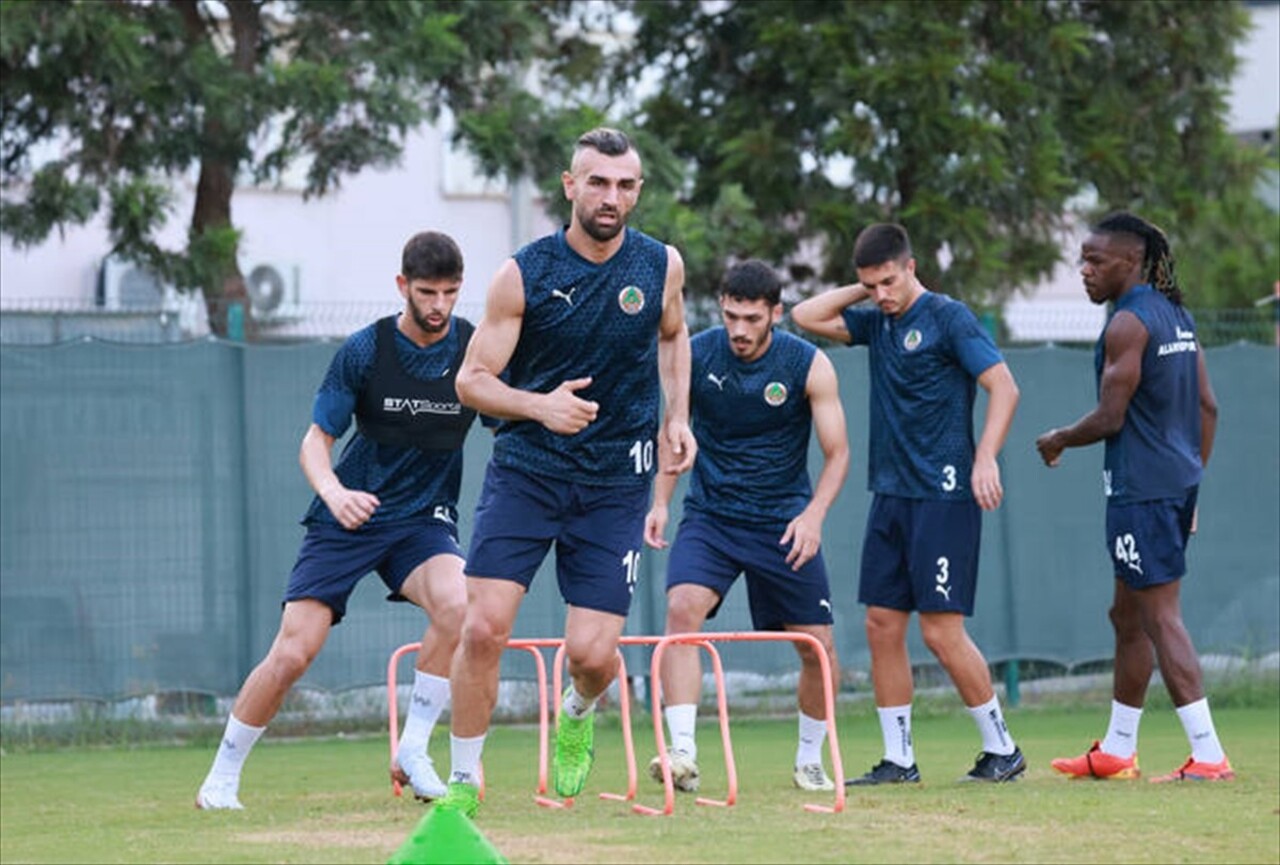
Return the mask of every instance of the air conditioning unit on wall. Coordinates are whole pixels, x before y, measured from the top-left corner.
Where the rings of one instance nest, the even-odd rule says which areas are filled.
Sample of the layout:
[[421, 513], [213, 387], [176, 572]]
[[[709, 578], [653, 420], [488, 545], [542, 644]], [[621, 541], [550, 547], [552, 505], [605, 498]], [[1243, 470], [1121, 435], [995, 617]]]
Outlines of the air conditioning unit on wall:
[[258, 319], [267, 320], [278, 318], [295, 317], [300, 314], [300, 266], [271, 262], [261, 262], [251, 266], [244, 271], [244, 276], [253, 316]]
[[166, 308], [174, 291], [162, 282], [154, 273], [139, 265], [114, 255], [109, 255], [103, 261], [98, 276], [95, 301], [98, 307], [108, 311], [154, 311]]

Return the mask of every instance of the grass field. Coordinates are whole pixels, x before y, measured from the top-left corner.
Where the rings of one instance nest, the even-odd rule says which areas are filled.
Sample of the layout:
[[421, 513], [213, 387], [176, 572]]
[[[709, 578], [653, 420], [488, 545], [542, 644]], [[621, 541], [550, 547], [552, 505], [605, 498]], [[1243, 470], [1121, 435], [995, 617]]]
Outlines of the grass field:
[[[523, 727], [495, 727], [485, 753], [490, 792], [477, 823], [510, 861], [532, 863], [920, 862], [1280, 863], [1280, 699], [1270, 696], [1243, 707], [1224, 700], [1214, 717], [1240, 779], [1230, 784], [1153, 785], [1143, 782], [1067, 781], [1047, 768], [1050, 757], [1078, 753], [1106, 726], [1105, 704], [1022, 708], [1009, 712], [1010, 727], [1031, 763], [1024, 781], [1000, 786], [956, 784], [972, 763], [978, 740], [970, 718], [956, 708], [918, 712], [914, 738], [924, 781], [919, 787], [852, 791], [844, 814], [806, 813], [803, 802], [831, 802], [831, 795], [804, 794], [791, 787], [790, 770], [795, 744], [795, 720], [734, 720], [732, 730], [740, 782], [739, 805], [729, 809], [699, 807], [682, 794], [671, 818], [636, 817], [625, 804], [597, 799], [595, 792], [626, 789], [617, 716], [602, 717], [597, 733], [598, 760], [586, 792], [571, 810], [551, 811], [535, 806], [536, 730]], [[9, 752], [0, 759], [0, 861], [6, 863], [385, 862], [425, 812], [420, 802], [392, 798], [387, 780], [385, 737], [346, 737], [283, 741], [266, 737], [249, 760], [240, 794], [247, 811], [207, 813], [193, 809], [193, 795], [212, 757], [211, 745]], [[1144, 718], [1140, 741], [1142, 766], [1151, 775], [1171, 770], [1186, 757], [1186, 741], [1171, 709], [1153, 705]], [[874, 712], [860, 708], [840, 717], [839, 730], [846, 773], [859, 774], [881, 756]], [[699, 730], [704, 795], [723, 796], [725, 783], [716, 728], [710, 723]], [[642, 774], [652, 750], [652, 727], [643, 713], [635, 725], [642, 803], [661, 805], [661, 789]], [[438, 763], [447, 766], [447, 739], [438, 732], [433, 743]]]

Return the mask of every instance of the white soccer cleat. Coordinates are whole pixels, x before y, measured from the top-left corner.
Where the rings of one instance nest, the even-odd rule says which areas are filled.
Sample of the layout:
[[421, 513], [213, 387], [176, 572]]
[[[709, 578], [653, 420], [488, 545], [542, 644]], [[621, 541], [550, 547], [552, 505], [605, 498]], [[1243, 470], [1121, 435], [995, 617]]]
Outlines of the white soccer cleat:
[[243, 810], [243, 806], [238, 798], [238, 780], [222, 780], [211, 778], [207, 778], [198, 792], [195, 802], [197, 808], [203, 810]]
[[[686, 792], [697, 793], [700, 783], [700, 773], [696, 761], [685, 751], [668, 749], [668, 759], [675, 789]], [[661, 784], [663, 780], [661, 761], [660, 757], [656, 756], [650, 762], [648, 769], [650, 777]]]
[[[392, 770], [393, 776], [402, 783], [408, 783], [417, 799], [427, 802], [444, 797], [448, 791], [447, 785], [443, 782], [434, 768], [433, 761], [423, 748], [420, 752], [398, 753], [396, 765]], [[397, 776], [396, 769], [401, 770]]]
[[792, 778], [797, 788], [808, 791], [833, 791], [835, 786], [820, 763], [812, 763], [796, 767]]

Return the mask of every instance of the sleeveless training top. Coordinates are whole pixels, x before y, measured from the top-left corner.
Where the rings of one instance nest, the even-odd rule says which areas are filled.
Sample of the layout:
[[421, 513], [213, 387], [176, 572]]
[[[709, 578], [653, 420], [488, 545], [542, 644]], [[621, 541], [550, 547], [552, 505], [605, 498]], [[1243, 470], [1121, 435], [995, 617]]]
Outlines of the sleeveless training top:
[[[1200, 455], [1201, 435], [1198, 353], [1194, 322], [1189, 312], [1146, 284], [1131, 287], [1115, 304], [1113, 313], [1127, 310], [1139, 318], [1149, 335], [1141, 363], [1141, 380], [1129, 404], [1121, 431], [1105, 440], [1104, 487], [1109, 500], [1120, 503], [1178, 497], [1200, 482], [1202, 471]], [[1105, 357], [1105, 328], [1095, 347], [1095, 367], [1100, 386]]]
[[523, 246], [514, 256], [523, 280], [525, 304], [521, 334], [506, 371], [509, 386], [547, 394], [566, 380], [592, 376], [592, 384], [576, 394], [599, 403], [597, 419], [575, 435], [557, 435], [535, 421], [503, 421], [495, 437], [493, 459], [496, 464], [548, 477], [590, 485], [614, 486], [646, 483], [653, 472], [660, 405], [657, 341], [667, 267], [666, 245], [628, 227], [622, 246], [609, 260], [598, 264], [579, 256], [566, 242], [563, 230]]
[[770, 346], [762, 356], [749, 363], [735, 357], [725, 327], [718, 327], [696, 334], [692, 340], [691, 406], [693, 431], [699, 446], [684, 507], [707, 515], [749, 525], [786, 524], [804, 509], [812, 496], [807, 460], [812, 421], [806, 386], [816, 348], [802, 338], [774, 329]]

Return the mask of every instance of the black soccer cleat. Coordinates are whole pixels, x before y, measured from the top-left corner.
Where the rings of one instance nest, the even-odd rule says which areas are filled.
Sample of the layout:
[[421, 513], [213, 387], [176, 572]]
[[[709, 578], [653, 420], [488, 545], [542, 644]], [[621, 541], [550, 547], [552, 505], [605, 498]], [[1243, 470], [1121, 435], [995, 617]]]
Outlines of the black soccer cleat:
[[1012, 754], [1001, 755], [983, 751], [978, 756], [973, 769], [959, 780], [966, 782], [971, 781], [998, 783], [1014, 781], [1026, 770], [1026, 762], [1019, 747]]
[[905, 768], [887, 759], [883, 759], [868, 772], [860, 777], [845, 781], [846, 786], [871, 786], [883, 784], [914, 783], [920, 783], [921, 778], [917, 765], [913, 764]]

